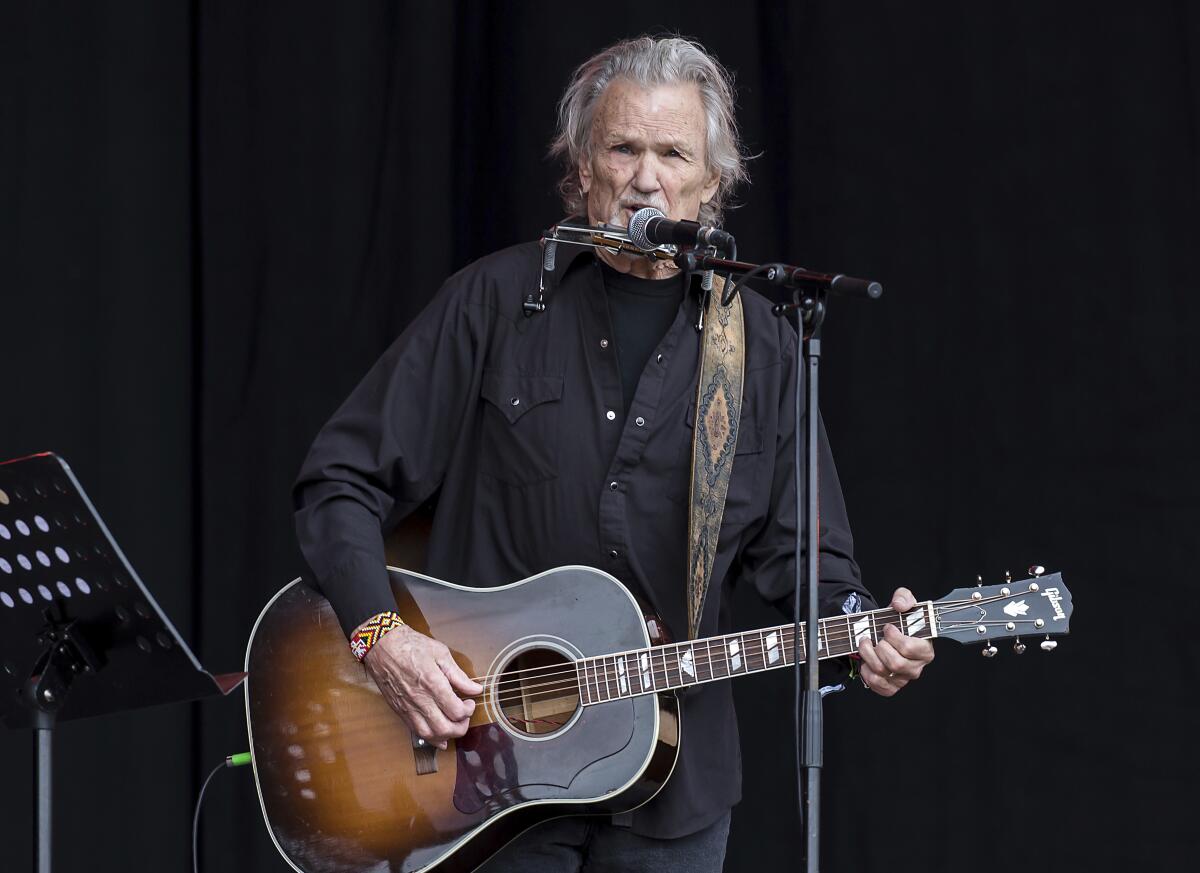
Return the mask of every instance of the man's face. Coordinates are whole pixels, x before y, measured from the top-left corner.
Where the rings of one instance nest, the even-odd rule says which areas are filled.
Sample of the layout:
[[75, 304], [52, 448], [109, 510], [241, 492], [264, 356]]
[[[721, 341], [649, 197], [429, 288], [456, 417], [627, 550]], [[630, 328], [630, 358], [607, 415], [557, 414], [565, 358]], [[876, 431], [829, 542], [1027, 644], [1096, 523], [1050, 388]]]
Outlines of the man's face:
[[586, 196], [589, 223], [626, 227], [633, 212], [647, 205], [658, 209], [674, 220], [696, 220], [701, 204], [711, 199], [717, 190], [719, 175], [706, 169], [705, 115], [699, 88], [693, 83], [657, 86], [648, 91], [625, 79], [611, 83], [600, 99], [592, 125], [591, 156], [581, 160], [579, 168], [581, 187]]

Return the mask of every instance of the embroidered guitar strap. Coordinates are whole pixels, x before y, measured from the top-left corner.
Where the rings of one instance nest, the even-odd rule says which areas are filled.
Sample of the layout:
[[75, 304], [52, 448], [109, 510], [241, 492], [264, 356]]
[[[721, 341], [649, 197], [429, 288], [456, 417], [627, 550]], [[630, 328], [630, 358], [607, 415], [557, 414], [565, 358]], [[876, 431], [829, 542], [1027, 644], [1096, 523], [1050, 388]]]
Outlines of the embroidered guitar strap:
[[718, 539], [736, 448], [742, 405], [744, 362], [744, 323], [740, 294], [727, 308], [720, 305], [724, 282], [715, 276], [705, 318], [697, 393], [691, 471], [687, 580], [689, 639], [697, 637], [718, 544]]

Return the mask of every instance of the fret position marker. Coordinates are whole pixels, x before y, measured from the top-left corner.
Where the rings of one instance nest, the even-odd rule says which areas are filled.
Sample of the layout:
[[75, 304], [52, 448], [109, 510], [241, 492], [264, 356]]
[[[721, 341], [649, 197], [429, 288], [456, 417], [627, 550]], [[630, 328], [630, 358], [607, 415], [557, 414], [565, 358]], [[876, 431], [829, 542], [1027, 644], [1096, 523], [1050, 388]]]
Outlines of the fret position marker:
[[869, 614], [853, 624], [853, 630], [855, 645], [857, 649], [857, 644], [865, 637], [871, 637], [870, 623], [871, 624]]
[[652, 688], [651, 674], [649, 668], [649, 654], [643, 653], [640, 657], [640, 662], [642, 673], [642, 677], [643, 689]]
[[693, 661], [693, 652], [690, 647], [684, 651], [679, 664], [681, 671], [694, 679], [696, 676]]
[[913, 636], [926, 626], [926, 619], [923, 611], [916, 611], [905, 618], [908, 635]]
[[778, 642], [778, 635], [776, 631], [773, 631], [765, 637], [765, 641], [767, 648], [767, 657], [768, 663], [774, 664], [780, 657]]
[[728, 651], [730, 656], [731, 664], [730, 672], [736, 672], [741, 666], [740, 646], [737, 640], [732, 640], [728, 646]]
[[620, 692], [623, 695], [628, 694], [628, 685], [626, 675], [626, 660], [623, 655], [618, 662], [618, 676]]

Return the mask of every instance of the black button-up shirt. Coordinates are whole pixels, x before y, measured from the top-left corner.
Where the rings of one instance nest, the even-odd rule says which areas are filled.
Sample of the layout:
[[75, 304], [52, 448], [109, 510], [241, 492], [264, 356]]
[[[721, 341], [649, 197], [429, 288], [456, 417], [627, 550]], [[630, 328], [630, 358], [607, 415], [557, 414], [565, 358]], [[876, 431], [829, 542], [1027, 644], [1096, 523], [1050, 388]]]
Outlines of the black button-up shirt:
[[[424, 573], [463, 585], [503, 585], [564, 564], [592, 565], [620, 579], [655, 610], [679, 639], [686, 635], [686, 523], [697, 374], [702, 338], [694, 329], [699, 305], [696, 294], [686, 295], [670, 328], [646, 364], [627, 412], [599, 263], [587, 248], [560, 246], [543, 313], [527, 318], [521, 310], [522, 297], [538, 287], [541, 251], [531, 242], [485, 257], [450, 278], [432, 302], [387, 351], [319, 434], [295, 484], [296, 523], [301, 549], [347, 634], [369, 616], [393, 608], [381, 534], [436, 493], [438, 500]], [[795, 528], [794, 445], [795, 331], [755, 292], [743, 294], [747, 341], [742, 422], [700, 635], [731, 632], [730, 590], [734, 583], [750, 584], [769, 602], [791, 603]], [[680, 761], [661, 794], [633, 814], [634, 831], [654, 837], [679, 837], [712, 823], [740, 798], [740, 753], [730, 685], [722, 681], [695, 687], [683, 696]], [[860, 609], [873, 603], [860, 581], [838, 478], [821, 429], [821, 573], [823, 614], [835, 614], [852, 592]]]

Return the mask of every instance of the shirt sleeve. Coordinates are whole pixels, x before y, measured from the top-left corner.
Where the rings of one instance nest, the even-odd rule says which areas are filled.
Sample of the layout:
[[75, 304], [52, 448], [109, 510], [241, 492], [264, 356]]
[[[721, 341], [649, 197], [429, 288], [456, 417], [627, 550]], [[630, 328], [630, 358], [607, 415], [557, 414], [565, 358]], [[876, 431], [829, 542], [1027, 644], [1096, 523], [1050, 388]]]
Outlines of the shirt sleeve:
[[[781, 324], [783, 355], [774, 466], [767, 518], [745, 545], [741, 557], [741, 580], [751, 582], [762, 597], [792, 618], [795, 600], [796, 489], [795, 484], [795, 403], [797, 342], [793, 331], [785, 324]], [[875, 600], [862, 583], [860, 569], [853, 556], [853, 540], [838, 476], [823, 421], [818, 421], [819, 539], [819, 596], [821, 617], [876, 608]], [[834, 668], [844, 670], [847, 665], [843, 662]]]
[[332, 605], [347, 636], [368, 617], [396, 608], [386, 567], [383, 533], [433, 494], [440, 485], [455, 446], [477, 376], [482, 341], [481, 306], [470, 301], [469, 283], [461, 274], [448, 281], [431, 303], [394, 342], [318, 434], [294, 484], [293, 500], [297, 538], [312, 575]]

